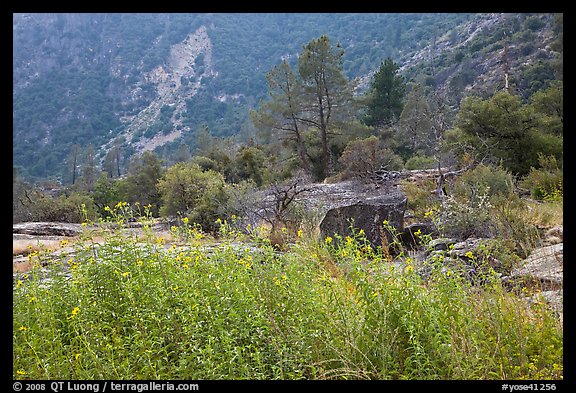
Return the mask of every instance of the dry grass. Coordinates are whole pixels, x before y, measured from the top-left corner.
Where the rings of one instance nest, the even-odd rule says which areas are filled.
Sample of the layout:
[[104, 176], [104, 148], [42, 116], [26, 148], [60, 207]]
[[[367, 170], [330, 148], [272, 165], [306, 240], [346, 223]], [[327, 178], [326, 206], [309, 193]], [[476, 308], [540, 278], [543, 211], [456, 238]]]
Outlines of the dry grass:
[[546, 202], [546, 203], [530, 200], [526, 200], [526, 204], [528, 208], [527, 217], [528, 221], [535, 224], [540, 227], [552, 227], [558, 225], [563, 225], [563, 202]]
[[[50, 250], [55, 250], [61, 248], [61, 240], [51, 239], [47, 240], [39, 239], [13, 239], [13, 256], [20, 255], [26, 256], [32, 252], [38, 252]], [[67, 241], [70, 243], [70, 240]]]

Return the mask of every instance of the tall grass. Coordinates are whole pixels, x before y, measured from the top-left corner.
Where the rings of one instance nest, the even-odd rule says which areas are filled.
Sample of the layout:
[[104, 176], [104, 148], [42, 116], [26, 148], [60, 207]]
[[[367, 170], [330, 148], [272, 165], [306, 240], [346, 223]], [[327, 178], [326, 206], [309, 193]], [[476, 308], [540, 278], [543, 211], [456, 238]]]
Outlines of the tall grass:
[[[528, 379], [561, 379], [563, 375], [562, 328], [544, 302], [528, 305], [495, 282], [478, 288], [457, 275], [436, 268], [425, 281], [408, 259], [392, 261], [367, 243], [360, 232], [357, 236], [320, 242], [300, 236], [288, 251], [280, 253], [255, 231], [247, 238], [222, 222], [221, 238], [216, 242], [185, 221], [172, 229], [173, 244], [167, 244], [145, 225], [146, 237], [135, 237], [121, 227], [108, 234], [93, 232], [74, 245], [74, 253], [63, 254], [49, 264], [48, 272], [39, 268], [39, 260], [49, 256], [34, 252], [29, 256], [36, 268], [15, 280], [13, 294], [13, 378], [50, 379]], [[126, 222], [122, 205], [113, 210], [118, 223]], [[98, 245], [90, 241], [92, 236], [103, 236], [105, 241]]]

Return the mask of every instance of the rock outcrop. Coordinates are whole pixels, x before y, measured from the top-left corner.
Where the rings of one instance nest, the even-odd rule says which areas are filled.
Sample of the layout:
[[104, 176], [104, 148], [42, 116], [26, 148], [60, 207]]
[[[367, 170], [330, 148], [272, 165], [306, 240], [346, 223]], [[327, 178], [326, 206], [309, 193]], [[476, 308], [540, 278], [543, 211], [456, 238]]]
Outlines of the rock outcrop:
[[328, 210], [320, 224], [320, 230], [323, 237], [332, 236], [336, 233], [342, 236], [352, 235], [352, 227], [356, 230], [363, 230], [367, 239], [375, 246], [382, 246], [383, 236], [386, 236], [389, 244], [393, 240], [392, 236], [388, 231], [384, 229], [383, 223], [385, 220], [399, 232], [403, 231], [404, 218], [404, 214], [407, 204], [407, 198], [402, 192], [396, 189], [391, 189], [382, 195], [366, 197], [360, 194], [354, 202], [346, 201]]
[[560, 320], [563, 324], [563, 242], [551, 245], [542, 247], [536, 249], [516, 268], [512, 270], [509, 280], [525, 288], [530, 288], [529, 293], [534, 293], [525, 299], [529, 302], [535, 302], [543, 300], [556, 310]]
[[38, 236], [77, 236], [83, 233], [83, 229], [81, 224], [58, 222], [24, 222], [24, 223], [13, 224], [13, 234], [20, 234]]
[[536, 285], [543, 290], [558, 290], [562, 288], [563, 284], [563, 243], [541, 247], [534, 250], [527, 259], [520, 263], [520, 266], [511, 271], [510, 277], [514, 279], [522, 279], [525, 284], [532, 284]]

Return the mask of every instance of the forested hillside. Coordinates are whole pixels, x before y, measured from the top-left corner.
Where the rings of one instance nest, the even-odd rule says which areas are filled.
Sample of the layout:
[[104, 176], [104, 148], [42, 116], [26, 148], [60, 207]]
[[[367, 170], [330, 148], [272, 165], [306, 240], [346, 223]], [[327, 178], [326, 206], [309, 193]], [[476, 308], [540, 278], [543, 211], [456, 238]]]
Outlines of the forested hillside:
[[13, 14], [13, 139], [14, 165], [20, 175], [31, 180], [53, 179], [67, 185], [73, 182], [74, 174], [71, 165], [85, 166], [92, 158], [102, 166], [116, 154], [118, 172], [127, 173], [130, 157], [152, 149], [168, 163], [176, 163], [178, 152], [196, 150], [199, 131], [208, 129], [212, 136], [235, 136], [244, 143], [256, 134], [248, 114], [266, 95], [266, 73], [284, 58], [294, 65], [300, 51], [307, 42], [324, 34], [343, 49], [343, 70], [348, 79], [358, 78], [357, 95], [368, 89], [371, 77], [385, 58], [394, 59], [408, 82], [417, 82], [429, 87], [450, 89], [451, 106], [458, 106], [461, 98], [471, 91], [489, 95], [503, 85], [503, 50], [506, 45], [510, 72], [510, 83], [526, 98], [553, 79], [559, 50], [552, 45], [558, 29], [551, 14], [217, 14]]
[[13, 99], [13, 379], [203, 379], [545, 380], [552, 391], [563, 382], [563, 14], [14, 14]]

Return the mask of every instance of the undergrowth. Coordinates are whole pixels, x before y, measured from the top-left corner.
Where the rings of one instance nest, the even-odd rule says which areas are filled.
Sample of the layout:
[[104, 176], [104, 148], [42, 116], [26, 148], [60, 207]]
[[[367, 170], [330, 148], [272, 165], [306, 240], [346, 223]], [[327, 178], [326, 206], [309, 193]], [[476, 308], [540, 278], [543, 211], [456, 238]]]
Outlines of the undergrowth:
[[[71, 251], [47, 262], [50, 256], [36, 251], [28, 255], [35, 268], [13, 280], [13, 378], [22, 379], [442, 379], [563, 379], [563, 330], [545, 302], [526, 303], [495, 281], [480, 287], [447, 270], [436, 269], [424, 280], [408, 257], [393, 259], [367, 242], [361, 231], [349, 238], [317, 240], [304, 237], [300, 231], [295, 242], [283, 253], [273, 247], [258, 227], [244, 232], [221, 220], [218, 240], [212, 238], [184, 219], [172, 228], [170, 245], [152, 230], [150, 214], [140, 216], [145, 236], [134, 236], [125, 226], [133, 218], [127, 204], [119, 204], [110, 211], [115, 230], [89, 230]], [[99, 244], [92, 241], [95, 236], [105, 239]]]

